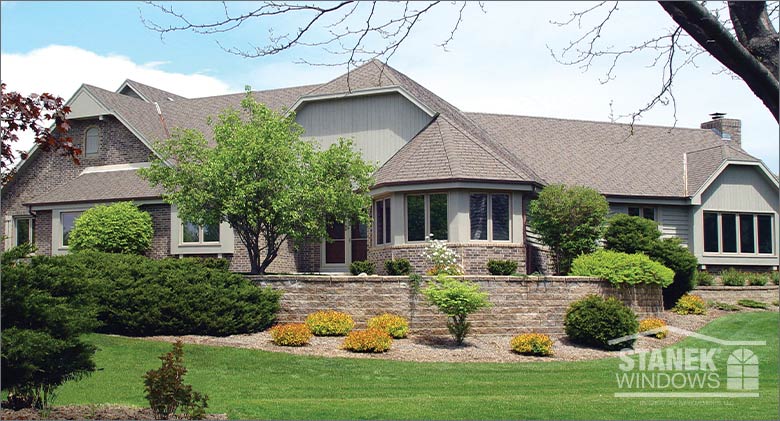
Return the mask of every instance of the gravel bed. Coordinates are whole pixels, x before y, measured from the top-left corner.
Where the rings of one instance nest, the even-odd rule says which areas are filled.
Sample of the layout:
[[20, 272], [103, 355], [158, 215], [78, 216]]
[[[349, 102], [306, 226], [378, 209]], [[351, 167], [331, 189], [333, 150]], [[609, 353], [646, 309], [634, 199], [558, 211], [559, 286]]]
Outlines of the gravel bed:
[[[272, 344], [270, 333], [266, 332], [218, 337], [189, 335], [183, 336], [156, 336], [142, 338], [147, 340], [171, 342], [181, 339], [184, 343], [217, 346], [225, 346], [311, 356], [380, 359], [404, 361], [427, 362], [490, 362], [573, 361], [590, 360], [617, 356], [617, 352], [590, 348], [572, 344], [566, 337], [554, 338], [554, 355], [549, 357], [538, 357], [518, 355], [510, 350], [509, 345], [512, 335], [473, 335], [466, 338], [464, 345], [458, 347], [450, 337], [436, 337], [411, 334], [409, 338], [394, 340], [391, 348], [388, 352], [380, 354], [355, 353], [339, 349], [344, 337], [313, 337], [309, 345], [301, 347], [283, 347]], [[669, 325], [695, 332], [709, 322], [730, 312], [710, 309], [706, 315], [690, 315], [682, 316], [667, 311], [661, 316]], [[665, 339], [643, 337], [638, 339], [635, 345], [635, 349], [651, 350], [665, 347], [682, 340], [685, 336], [670, 332]], [[771, 311], [777, 311], [777, 307], [771, 307]]]
[[[104, 420], [154, 420], [155, 418], [151, 409], [120, 405], [68, 405], [64, 406], [55, 406], [47, 413], [29, 408], [23, 409], [16, 411], [5, 408], [0, 409], [0, 419], [27, 420], [52, 419], [71, 420], [97, 419]], [[205, 420], [227, 420], [227, 414], [207, 414]], [[177, 415], [174, 419], [184, 419]]]

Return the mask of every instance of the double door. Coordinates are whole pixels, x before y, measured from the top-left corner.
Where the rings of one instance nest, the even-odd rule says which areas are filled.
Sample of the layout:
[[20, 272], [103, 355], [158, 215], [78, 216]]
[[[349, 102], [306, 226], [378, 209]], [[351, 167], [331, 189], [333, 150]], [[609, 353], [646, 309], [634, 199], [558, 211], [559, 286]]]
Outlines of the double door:
[[322, 253], [322, 272], [348, 272], [350, 264], [354, 261], [361, 261], [367, 259], [367, 226], [361, 223], [357, 223], [350, 226], [340, 223], [333, 223], [328, 226], [327, 231], [328, 236], [331, 241], [327, 241], [323, 240]]

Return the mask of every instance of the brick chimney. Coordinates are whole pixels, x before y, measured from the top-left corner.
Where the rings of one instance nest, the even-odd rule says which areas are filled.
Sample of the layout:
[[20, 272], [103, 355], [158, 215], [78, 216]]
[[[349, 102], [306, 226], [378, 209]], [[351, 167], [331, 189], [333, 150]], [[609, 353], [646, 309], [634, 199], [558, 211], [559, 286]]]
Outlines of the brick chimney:
[[700, 125], [701, 129], [710, 129], [728, 143], [741, 148], [741, 121], [738, 119], [730, 119], [724, 118], [726, 114], [724, 113], [710, 113], [711, 120]]

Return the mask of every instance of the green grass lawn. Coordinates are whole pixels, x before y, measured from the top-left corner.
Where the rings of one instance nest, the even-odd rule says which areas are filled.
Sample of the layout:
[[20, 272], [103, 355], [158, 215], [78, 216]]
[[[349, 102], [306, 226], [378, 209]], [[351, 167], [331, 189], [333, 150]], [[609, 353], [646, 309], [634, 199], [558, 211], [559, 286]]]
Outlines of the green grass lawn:
[[[409, 363], [396, 361], [306, 357], [252, 350], [185, 345], [185, 358], [189, 371], [186, 381], [210, 396], [210, 412], [227, 413], [230, 418], [287, 419], [522, 419], [778, 419], [778, 313], [761, 312], [729, 315], [706, 326], [701, 333], [729, 340], [767, 340], [767, 347], [751, 347], [760, 359], [760, 397], [739, 399], [709, 398], [688, 399], [652, 398], [617, 398], [612, 395], [618, 390], [615, 378], [620, 359], [610, 359], [582, 362], [498, 363]], [[169, 344], [91, 334], [88, 339], [100, 348], [95, 357], [99, 371], [84, 380], [68, 383], [60, 389], [55, 404], [117, 403], [144, 406], [142, 375], [145, 371], [160, 366], [157, 356], [171, 348]], [[733, 348], [724, 348], [715, 359], [716, 366], [724, 373], [725, 359]], [[676, 346], [711, 346], [706, 342], [689, 338]]]

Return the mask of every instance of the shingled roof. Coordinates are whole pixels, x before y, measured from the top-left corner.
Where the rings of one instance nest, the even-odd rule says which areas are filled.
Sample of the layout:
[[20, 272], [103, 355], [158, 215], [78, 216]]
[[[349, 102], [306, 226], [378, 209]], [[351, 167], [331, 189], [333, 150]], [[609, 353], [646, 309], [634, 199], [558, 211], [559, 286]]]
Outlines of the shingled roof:
[[136, 168], [110, 171], [93, 171], [87, 169], [74, 179], [42, 195], [35, 197], [25, 204], [30, 206], [60, 203], [78, 203], [149, 199], [161, 198], [164, 190], [160, 187], [152, 187], [147, 180], [141, 178], [137, 173]]

